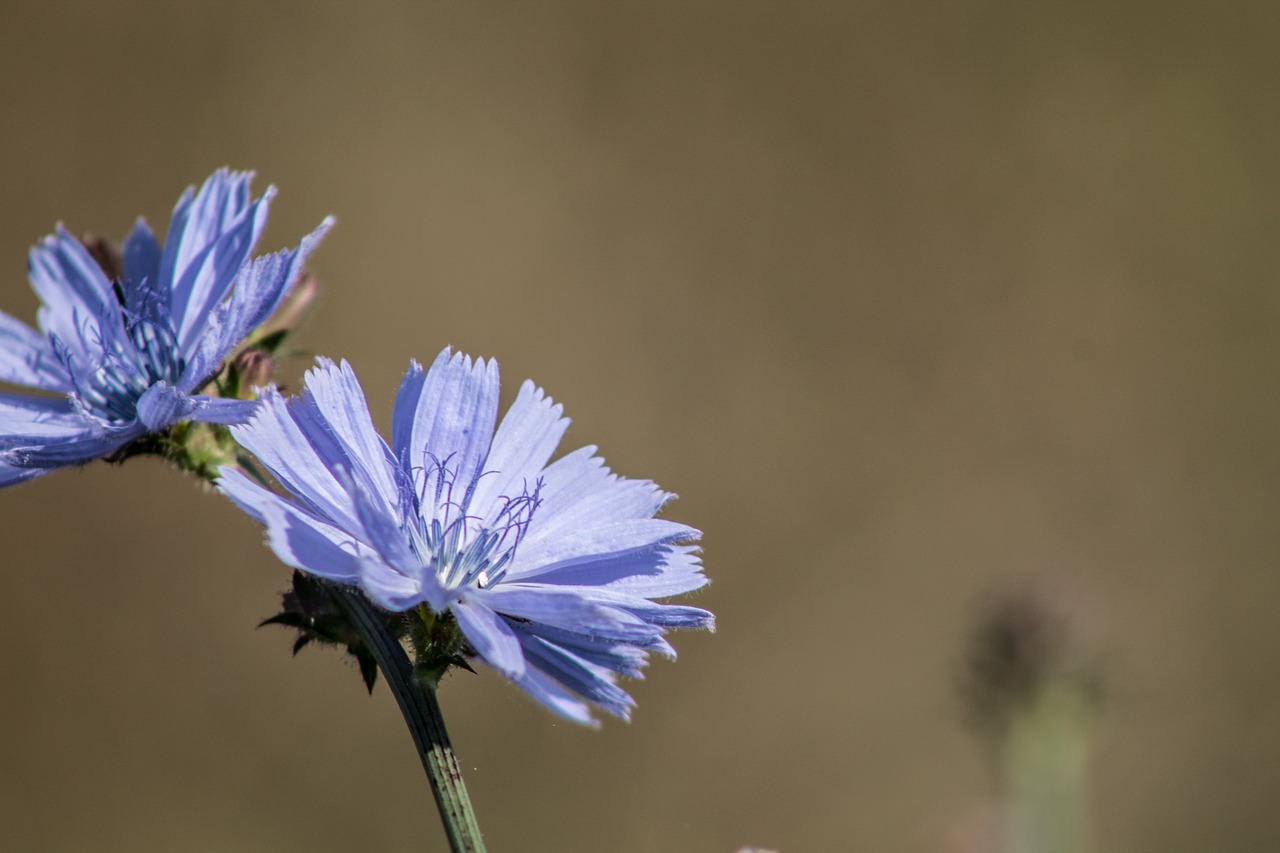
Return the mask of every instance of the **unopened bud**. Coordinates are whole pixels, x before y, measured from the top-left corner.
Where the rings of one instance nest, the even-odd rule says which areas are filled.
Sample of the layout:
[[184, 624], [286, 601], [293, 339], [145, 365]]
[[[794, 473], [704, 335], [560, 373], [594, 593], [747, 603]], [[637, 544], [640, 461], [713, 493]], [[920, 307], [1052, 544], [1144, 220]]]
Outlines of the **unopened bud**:
[[250, 349], [240, 353], [233, 361], [232, 368], [238, 378], [238, 396], [242, 399], [253, 399], [255, 395], [253, 389], [270, 384], [274, 374], [275, 361], [269, 354], [257, 349]]
[[124, 273], [122, 255], [118, 247], [106, 239], [87, 235], [82, 239], [82, 244], [103, 272], [107, 279], [113, 283], [121, 280]]

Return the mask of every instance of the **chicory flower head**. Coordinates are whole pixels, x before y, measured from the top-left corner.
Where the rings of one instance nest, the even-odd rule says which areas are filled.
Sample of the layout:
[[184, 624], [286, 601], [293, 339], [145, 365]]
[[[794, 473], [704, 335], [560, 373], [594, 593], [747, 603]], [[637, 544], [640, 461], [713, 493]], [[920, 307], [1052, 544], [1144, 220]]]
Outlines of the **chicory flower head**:
[[0, 312], [0, 381], [56, 394], [52, 396], [0, 393], [0, 486], [22, 481], [56, 467], [89, 462], [184, 420], [239, 424], [253, 413], [255, 402], [217, 398], [196, 393], [218, 373], [223, 359], [278, 307], [299, 275], [304, 260], [332, 223], [328, 218], [296, 248], [250, 261], [250, 254], [265, 225], [274, 187], [253, 201], [248, 190], [252, 174], [223, 169], [210, 176], [197, 192], [189, 187], [176, 204], [163, 248], [142, 219], [124, 242], [120, 275], [113, 282], [86, 248], [62, 227], [30, 251], [29, 282], [41, 300], [37, 331]]
[[713, 627], [713, 614], [697, 608], [656, 603], [652, 599], [693, 591], [706, 583], [693, 542], [701, 536], [696, 529], [652, 517], [671, 496], [652, 483], [612, 475], [589, 446], [548, 463], [568, 424], [561, 408], [528, 380], [495, 432], [499, 387], [498, 365], [444, 350], [425, 373], [415, 361], [404, 376], [395, 402], [390, 446], [375, 432], [360, 385], [349, 365], [322, 360], [306, 376], [304, 390], [291, 401], [263, 388], [260, 409], [247, 424], [231, 428], [232, 436], [268, 468], [289, 496], [279, 497], [229, 465], [220, 469], [219, 489], [266, 527], [269, 546], [288, 566], [343, 584], [358, 585], [376, 605], [436, 624], [456, 619], [464, 652], [502, 672], [548, 708], [574, 721], [593, 724], [588, 702], [625, 719], [635, 702], [617, 683], [617, 674], [639, 677], [649, 652], [675, 657], [664, 631], [674, 627]]

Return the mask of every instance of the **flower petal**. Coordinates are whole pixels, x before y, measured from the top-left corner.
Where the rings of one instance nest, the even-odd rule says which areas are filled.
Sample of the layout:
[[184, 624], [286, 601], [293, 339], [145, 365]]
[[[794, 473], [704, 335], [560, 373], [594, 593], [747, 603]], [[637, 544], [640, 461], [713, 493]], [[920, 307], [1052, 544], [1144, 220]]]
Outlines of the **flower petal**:
[[194, 408], [186, 415], [188, 420], [229, 425], [235, 425], [247, 423], [257, 411], [258, 401], [211, 397], [204, 395], [193, 395], [188, 398], [194, 404]]
[[275, 500], [263, 501], [260, 506], [267, 532], [268, 544], [281, 561], [292, 568], [300, 569], [314, 575], [343, 583], [356, 584], [362, 575], [362, 560], [354, 553], [339, 546], [333, 539], [339, 531], [300, 510], [288, 501], [272, 496]]
[[330, 466], [343, 463], [343, 459], [324, 458], [291, 415], [286, 403], [274, 388], [263, 388], [257, 411], [249, 423], [231, 428], [233, 438], [265, 465], [282, 486], [301, 501], [315, 515], [357, 535], [362, 530], [351, 497], [337, 480]]
[[575, 562], [598, 561], [605, 557], [635, 550], [697, 540], [701, 534], [694, 528], [661, 519], [639, 519], [619, 521], [585, 529], [573, 530], [554, 537], [533, 533], [542, 516], [536, 516], [528, 536], [517, 551], [508, 575], [511, 579], [532, 577], [551, 569]]
[[248, 187], [252, 173], [235, 173], [223, 168], [209, 177], [191, 201], [185, 193], [175, 210], [160, 263], [161, 275], [171, 288], [170, 309], [180, 348], [190, 353], [194, 341], [203, 331], [208, 314], [225, 296], [264, 228], [274, 188], [269, 187], [261, 198], [251, 204]]
[[411, 466], [424, 468], [434, 460], [450, 469], [459, 488], [469, 488], [481, 472], [493, 433], [498, 401], [499, 377], [497, 363], [493, 361], [475, 360], [461, 353], [454, 354], [447, 348], [441, 352], [425, 376], [415, 408], [408, 452]]
[[389, 449], [374, 427], [361, 386], [351, 367], [345, 360], [338, 366], [327, 359], [318, 359], [318, 365], [307, 372], [304, 381], [304, 391], [299, 396], [292, 410], [293, 417], [300, 422], [308, 421], [311, 425], [304, 430], [312, 437], [323, 435], [334, 440], [333, 445], [325, 449], [325, 457], [344, 458], [347, 469], [360, 471], [362, 479], [370, 483], [387, 512], [399, 516], [401, 505], [396, 476], [395, 462]]
[[402, 379], [394, 402], [392, 424], [392, 449], [398, 463], [408, 470], [421, 461], [412, 458], [410, 453], [414, 422], [425, 379], [425, 371], [416, 360], [411, 360], [410, 365]]
[[377, 558], [366, 558], [361, 560], [361, 586], [371, 600], [385, 609], [395, 612], [403, 612], [416, 606], [424, 600], [421, 581], [398, 572]]
[[599, 457], [594, 456], [595, 447], [586, 447], [560, 458], [544, 471], [538, 520], [529, 533], [529, 541], [557, 537], [566, 532], [626, 519], [649, 519], [674, 495], [663, 491], [650, 481], [628, 479], [612, 474]]
[[161, 247], [145, 221], [140, 218], [123, 245], [122, 254], [124, 277], [121, 283], [125, 304], [130, 312], [147, 321], [158, 324], [167, 324], [170, 317], [170, 292], [167, 283], [162, 283], [160, 276]]
[[513, 680], [516, 684], [546, 708], [570, 721], [595, 728], [599, 727], [599, 721], [592, 717], [589, 706], [549, 676], [537, 669], [529, 668], [523, 677]]
[[183, 351], [189, 358], [179, 386], [190, 390], [198, 388], [218, 369], [220, 362], [277, 309], [301, 275], [304, 263], [311, 252], [320, 242], [335, 221], [329, 216], [293, 250], [285, 250], [255, 259], [241, 270], [230, 297], [216, 307], [209, 315], [204, 329], [188, 341]]
[[655, 548], [644, 548], [577, 562], [564, 563], [535, 572], [508, 574], [508, 581], [536, 579], [538, 583], [596, 588], [600, 587], [647, 598], [661, 598], [691, 592], [704, 586], [710, 581], [703, 575], [697, 546], [666, 545]]
[[612, 672], [561, 647], [543, 640], [535, 635], [521, 635], [522, 646], [530, 664], [576, 693], [623, 720], [629, 720], [635, 701], [628, 693], [617, 686]]
[[609, 640], [630, 642], [644, 645], [661, 636], [661, 630], [618, 608], [587, 599], [573, 591], [543, 587], [530, 587], [518, 584], [504, 584], [491, 589], [477, 591], [472, 594], [486, 605], [499, 613], [562, 629], [570, 632]]
[[501, 617], [483, 603], [474, 599], [464, 599], [453, 604], [451, 610], [464, 634], [480, 658], [488, 664], [511, 678], [519, 678], [525, 674], [526, 664], [519, 640]]
[[514, 497], [535, 488], [535, 483], [568, 427], [569, 421], [562, 416], [563, 407], [554, 402], [529, 380], [522, 385], [515, 401], [501, 421], [485, 461], [485, 474], [477, 485], [471, 506], [479, 508], [502, 506], [502, 497]]
[[150, 432], [158, 432], [181, 420], [185, 420], [195, 408], [195, 403], [186, 395], [166, 382], [159, 382], [147, 389], [137, 401], [137, 416]]
[[138, 424], [114, 433], [95, 435], [93, 428], [87, 428], [82, 438], [38, 445], [16, 447], [0, 452], [0, 464], [22, 467], [33, 467], [48, 468], [87, 463], [109, 453], [142, 436], [145, 432], [145, 428]]
[[46, 441], [67, 441], [85, 437], [92, 428], [75, 412], [67, 399], [0, 393], [0, 448], [42, 443]]
[[109, 280], [81, 243], [59, 225], [56, 234], [45, 238], [30, 251], [28, 267], [30, 283], [43, 304], [38, 314], [40, 329], [47, 335], [55, 335], [69, 345], [79, 347], [80, 342], [100, 338], [96, 330], [102, 325], [116, 326], [121, 324], [120, 306]]
[[47, 339], [22, 322], [0, 311], [0, 382], [31, 386], [51, 391], [66, 392], [71, 388], [66, 372], [57, 358]]

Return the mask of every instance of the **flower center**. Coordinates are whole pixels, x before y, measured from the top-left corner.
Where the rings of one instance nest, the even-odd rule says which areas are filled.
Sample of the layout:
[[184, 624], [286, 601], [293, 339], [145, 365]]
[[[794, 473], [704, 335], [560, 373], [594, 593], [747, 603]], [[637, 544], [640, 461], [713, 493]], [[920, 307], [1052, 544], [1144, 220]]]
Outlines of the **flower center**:
[[457, 465], [451, 464], [452, 456], [441, 460], [429, 454], [427, 464], [415, 471], [414, 506], [406, 526], [411, 546], [423, 565], [434, 574], [447, 589], [474, 585], [482, 589], [499, 582], [504, 576], [540, 502], [541, 479], [530, 492], [526, 483], [521, 493], [513, 497], [502, 496], [489, 507], [470, 507], [479, 479], [492, 471], [477, 475], [460, 489]]
[[175, 332], [166, 324], [155, 323], [123, 312], [123, 327], [115, 326], [112, 318], [103, 318], [98, 324], [81, 326], [79, 354], [74, 353], [61, 341], [52, 339], [55, 351], [71, 378], [76, 396], [89, 412], [109, 423], [124, 423], [135, 420], [137, 401], [146, 390], [158, 382], [177, 383], [185, 367], [185, 360], [179, 356]]

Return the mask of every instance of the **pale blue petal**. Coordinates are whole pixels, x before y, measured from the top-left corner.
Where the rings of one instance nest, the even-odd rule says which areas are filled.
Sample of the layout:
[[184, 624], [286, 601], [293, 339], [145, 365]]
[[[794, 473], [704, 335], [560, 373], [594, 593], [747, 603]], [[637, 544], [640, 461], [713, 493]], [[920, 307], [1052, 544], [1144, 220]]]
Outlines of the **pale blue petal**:
[[[567, 531], [557, 537], [535, 536], [534, 529], [518, 549], [508, 576], [513, 578], [533, 576], [568, 563], [600, 559], [609, 555], [619, 554], [637, 549], [697, 540], [701, 534], [696, 529], [673, 522], [660, 519], [634, 519], [609, 523], [587, 529]], [[538, 516], [533, 527], [542, 519]]]
[[[649, 653], [648, 648], [625, 642], [609, 641], [573, 633], [546, 625], [522, 621], [511, 621], [510, 626], [517, 634], [536, 636], [543, 641], [572, 652], [576, 655], [617, 673], [638, 679], [644, 678], [643, 668], [648, 664]], [[522, 635], [522, 643], [527, 642]]]
[[575, 530], [580, 530], [627, 519], [650, 519], [672, 496], [649, 481], [622, 478], [611, 473], [599, 458], [579, 452], [565, 456], [546, 469], [537, 524], [531, 528], [528, 538], [530, 544], [543, 539], [553, 539]]
[[337, 446], [324, 454], [328, 458], [343, 458], [347, 467], [353, 471], [358, 470], [374, 488], [374, 492], [389, 513], [398, 513], [401, 504], [395, 469], [395, 461], [373, 424], [361, 386], [351, 367], [344, 359], [339, 366], [326, 359], [319, 359], [318, 366], [308, 371], [304, 380], [304, 389], [293, 409], [294, 418], [300, 421], [309, 415], [317, 428], [307, 428], [308, 435], [317, 435], [320, 425], [336, 442]]
[[495, 361], [474, 360], [461, 353], [451, 355], [448, 347], [440, 354], [427, 372], [415, 411], [409, 453], [411, 466], [425, 468], [433, 459], [455, 473], [455, 482], [461, 487], [468, 487], [481, 472], [493, 433], [498, 402], [499, 380], [498, 367]]
[[360, 579], [362, 559], [354, 553], [354, 543], [350, 546], [352, 550], [344, 549], [333, 541], [337, 533], [336, 529], [308, 515], [290, 503], [277, 497], [262, 503], [261, 510], [267, 530], [268, 544], [280, 560], [292, 568], [299, 569], [317, 576], [344, 583], [355, 584]]
[[410, 366], [403, 377], [394, 402], [392, 424], [392, 448], [396, 461], [407, 468], [411, 468], [422, 461], [411, 458], [410, 450], [414, 421], [425, 380], [425, 372], [417, 360], [411, 360]]
[[170, 319], [169, 306], [170, 292], [168, 286], [162, 283], [160, 277], [161, 248], [146, 222], [140, 218], [123, 244], [122, 255], [124, 270], [122, 285], [126, 305], [129, 311], [146, 320], [155, 323], [164, 323]]
[[180, 346], [190, 353], [192, 341], [202, 331], [209, 312], [224, 296], [247, 259], [264, 225], [273, 188], [269, 188], [262, 198], [251, 204], [248, 187], [252, 174], [230, 172], [223, 168], [209, 177], [191, 201], [185, 194], [175, 211], [160, 263], [161, 276], [171, 289], [169, 304]]
[[84, 438], [34, 446], [13, 447], [0, 453], [0, 463], [20, 467], [37, 467], [48, 468], [87, 463], [109, 453], [142, 436], [145, 430], [139, 425], [106, 435], [94, 435], [87, 428]]
[[581, 696], [607, 711], [624, 720], [629, 720], [631, 710], [635, 705], [634, 699], [615, 684], [613, 674], [607, 669], [578, 656], [567, 650], [546, 642], [535, 636], [526, 635], [521, 637], [523, 647], [530, 664]]
[[0, 487], [12, 485], [26, 481], [47, 472], [48, 468], [20, 468], [0, 463]]
[[185, 420], [195, 408], [195, 404], [190, 397], [163, 381], [150, 386], [137, 401], [137, 416], [150, 432], [158, 432], [181, 420]]
[[523, 677], [513, 680], [516, 684], [546, 708], [570, 721], [595, 728], [599, 727], [599, 722], [592, 717], [589, 706], [549, 676], [536, 669], [529, 668]]
[[477, 485], [472, 505], [480, 513], [487, 507], [500, 508], [504, 499], [533, 491], [540, 474], [560, 441], [570, 421], [562, 416], [563, 407], [554, 403], [544, 392], [530, 381], [525, 381], [516, 399], [498, 427], [485, 463], [485, 474]]
[[706, 585], [709, 581], [703, 574], [696, 546], [665, 545], [657, 548], [644, 548], [596, 558], [560, 564], [527, 573], [517, 572], [507, 574], [507, 581], [525, 581], [534, 579], [538, 582], [567, 586], [607, 587], [615, 591], [650, 598], [660, 598], [691, 592]]
[[372, 601], [385, 609], [394, 612], [402, 612], [410, 609], [425, 601], [421, 581], [406, 576], [388, 566], [380, 560], [371, 557], [361, 560], [361, 587]]
[[269, 387], [262, 389], [258, 410], [248, 424], [231, 428], [233, 438], [255, 456], [287, 490], [300, 500], [316, 515], [354, 533], [361, 531], [352, 500], [323, 459], [319, 457], [315, 448], [290, 414], [286, 403], [275, 389]]
[[221, 361], [276, 310], [299, 278], [308, 255], [319, 243], [334, 221], [329, 216], [293, 250], [285, 250], [255, 259], [242, 269], [230, 296], [210, 313], [203, 329], [190, 340], [182, 351], [188, 356], [188, 362], [179, 385], [191, 391], [199, 387], [220, 367]]
[[[579, 587], [575, 591], [591, 602], [619, 608], [625, 610], [648, 624], [668, 628], [705, 628], [714, 631], [715, 624], [714, 615], [704, 609], [683, 605], [662, 604], [614, 589], [594, 587], [585, 588]], [[523, 589], [535, 591], [541, 588], [548, 591], [562, 589], [558, 585], [543, 586], [539, 584], [522, 584]]]
[[502, 614], [556, 627], [571, 632], [614, 641], [625, 641], [643, 645], [661, 636], [661, 630], [616, 607], [588, 600], [575, 592], [543, 587], [527, 587], [523, 585], [504, 584], [497, 587], [472, 593], [490, 608]]
[[258, 405], [257, 401], [212, 397], [204, 395], [193, 395], [188, 398], [195, 406], [187, 415], [187, 420], [228, 425], [237, 425], [247, 423], [256, 412]]
[[[297, 505], [263, 487], [233, 466], [221, 466], [215, 486], [243, 511], [261, 524], [276, 526], [271, 535], [279, 540], [271, 543], [273, 548], [286, 548], [293, 557], [280, 556], [292, 567], [353, 584], [360, 578], [360, 557], [369, 556], [370, 552], [349, 534], [308, 513]], [[311, 565], [299, 565], [307, 554], [315, 558]], [[317, 536], [325, 542], [314, 541]], [[299, 564], [288, 561], [296, 558]]]
[[482, 602], [471, 599], [464, 599], [452, 605], [451, 609], [464, 635], [483, 661], [511, 678], [519, 678], [525, 673], [526, 665], [520, 642], [504, 620]]
[[0, 382], [30, 386], [51, 391], [64, 392], [69, 391], [71, 387], [65, 371], [46, 339], [24, 323], [0, 311]]
[[0, 446], [15, 446], [23, 444], [36, 444], [47, 440], [64, 441], [84, 437], [90, 426], [75, 412], [66, 398], [56, 398], [0, 393]]
[[120, 306], [110, 282], [85, 248], [59, 224], [56, 235], [47, 237], [30, 251], [28, 268], [31, 285], [43, 303], [38, 315], [41, 331], [56, 335], [70, 345], [76, 346], [82, 340], [95, 338], [97, 327], [104, 322], [110, 325], [120, 325]]

